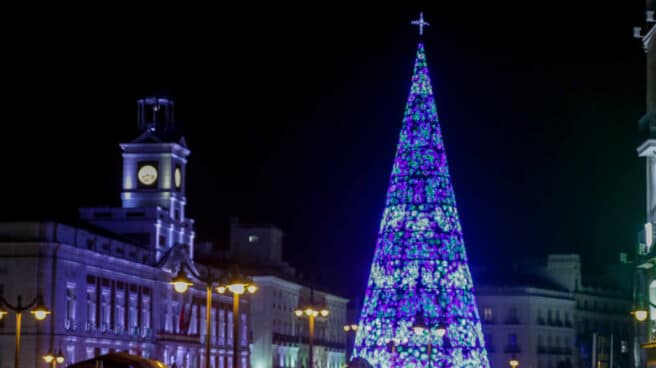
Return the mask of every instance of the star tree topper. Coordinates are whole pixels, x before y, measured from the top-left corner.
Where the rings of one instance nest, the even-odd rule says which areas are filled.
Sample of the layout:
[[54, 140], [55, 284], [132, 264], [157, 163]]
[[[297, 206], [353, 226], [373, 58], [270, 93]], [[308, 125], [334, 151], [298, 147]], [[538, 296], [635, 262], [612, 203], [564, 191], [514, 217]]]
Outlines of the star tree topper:
[[424, 27], [427, 27], [431, 24], [424, 20], [423, 13], [424, 12], [420, 12], [420, 14], [419, 19], [411, 21], [411, 24], [419, 27], [419, 34], [420, 36], [423, 35], [423, 31]]

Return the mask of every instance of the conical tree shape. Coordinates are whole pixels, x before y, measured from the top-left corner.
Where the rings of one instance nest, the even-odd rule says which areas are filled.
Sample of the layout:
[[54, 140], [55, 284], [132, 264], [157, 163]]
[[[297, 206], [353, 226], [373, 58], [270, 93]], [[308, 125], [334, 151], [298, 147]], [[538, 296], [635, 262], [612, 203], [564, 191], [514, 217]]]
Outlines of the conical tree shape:
[[[364, 358], [375, 367], [489, 367], [478, 311], [476, 305], [454, 193], [450, 177], [423, 45], [419, 43], [410, 93], [407, 103], [380, 229], [355, 344], [354, 356]], [[423, 333], [412, 327], [419, 324], [427, 326]]]

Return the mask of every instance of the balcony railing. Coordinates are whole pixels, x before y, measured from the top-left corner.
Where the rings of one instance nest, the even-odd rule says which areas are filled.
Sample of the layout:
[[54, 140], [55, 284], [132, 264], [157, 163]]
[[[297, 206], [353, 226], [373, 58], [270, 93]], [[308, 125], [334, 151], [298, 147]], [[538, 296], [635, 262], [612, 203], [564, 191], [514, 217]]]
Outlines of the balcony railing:
[[74, 319], [67, 319], [65, 322], [65, 329], [69, 331], [76, 331], [78, 328], [78, 321]]
[[[296, 345], [299, 344], [309, 344], [309, 338], [306, 336], [295, 336], [284, 334], [276, 333], [272, 333], [272, 341], [276, 344]], [[339, 350], [345, 350], [346, 346], [344, 343], [325, 340], [326, 339], [314, 338], [314, 346], [322, 346], [330, 349]]]

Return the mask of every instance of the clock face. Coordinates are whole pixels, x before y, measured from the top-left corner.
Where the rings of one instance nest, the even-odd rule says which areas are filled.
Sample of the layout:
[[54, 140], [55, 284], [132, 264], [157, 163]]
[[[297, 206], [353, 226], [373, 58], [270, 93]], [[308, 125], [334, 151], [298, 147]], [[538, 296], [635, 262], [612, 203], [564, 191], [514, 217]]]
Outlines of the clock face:
[[149, 186], [155, 183], [158, 177], [157, 170], [154, 166], [150, 165], [144, 165], [139, 169], [137, 175], [138, 179], [144, 186]]
[[181, 169], [178, 167], [176, 167], [174, 173], [174, 179], [175, 187], [179, 189], [181, 185]]

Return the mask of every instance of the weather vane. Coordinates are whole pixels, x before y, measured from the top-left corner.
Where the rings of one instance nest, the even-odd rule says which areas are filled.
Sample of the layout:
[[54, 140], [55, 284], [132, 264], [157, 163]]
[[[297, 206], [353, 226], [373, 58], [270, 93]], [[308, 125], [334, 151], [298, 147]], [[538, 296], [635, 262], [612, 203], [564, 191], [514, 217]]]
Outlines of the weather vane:
[[420, 15], [418, 20], [415, 20], [411, 21], [411, 24], [419, 27], [419, 34], [420, 36], [423, 35], [423, 29], [425, 25], [426, 27], [430, 25], [431, 24], [425, 21], [423, 16], [423, 12], [420, 12]]

